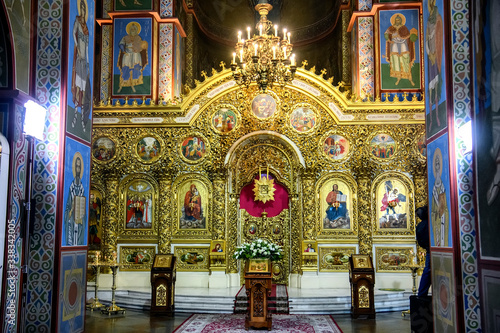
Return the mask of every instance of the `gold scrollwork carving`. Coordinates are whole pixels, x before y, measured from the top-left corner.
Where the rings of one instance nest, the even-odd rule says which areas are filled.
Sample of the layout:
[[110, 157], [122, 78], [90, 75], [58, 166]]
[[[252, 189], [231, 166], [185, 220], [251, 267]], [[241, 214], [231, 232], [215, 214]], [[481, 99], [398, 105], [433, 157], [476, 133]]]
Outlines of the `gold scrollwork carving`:
[[156, 293], [156, 306], [166, 306], [167, 304], [167, 289], [165, 285], [163, 284], [161, 284], [157, 286]]
[[[290, 234], [290, 224], [289, 211], [286, 209], [282, 211], [279, 215], [272, 217], [256, 217], [252, 216], [245, 210], [241, 208], [240, 213], [241, 218], [240, 233], [242, 237], [242, 242], [250, 242], [256, 238], [267, 239], [273, 243], [282, 246], [284, 255], [283, 258], [273, 264], [273, 282], [280, 284], [288, 284], [289, 264], [290, 242], [289, 238]], [[251, 227], [255, 225], [255, 231], [250, 232]]]

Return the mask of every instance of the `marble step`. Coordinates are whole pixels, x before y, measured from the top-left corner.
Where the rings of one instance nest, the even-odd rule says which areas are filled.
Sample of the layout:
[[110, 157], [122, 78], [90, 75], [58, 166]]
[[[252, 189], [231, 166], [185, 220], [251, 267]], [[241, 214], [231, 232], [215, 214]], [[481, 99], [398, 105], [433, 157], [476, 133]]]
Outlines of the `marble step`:
[[[289, 304], [290, 314], [334, 314], [349, 313], [351, 304], [350, 293], [350, 289], [345, 290], [321, 291], [302, 291], [289, 294]], [[189, 290], [190, 294], [177, 291], [175, 297], [175, 311], [181, 313], [233, 313], [235, 305], [235, 296], [238, 290], [222, 291], [211, 291], [207, 288], [199, 291], [195, 290]], [[382, 292], [375, 290], [375, 306], [376, 312], [399, 311], [409, 309], [409, 297], [412, 293], [408, 291], [402, 292]], [[117, 305], [126, 309], [132, 309], [144, 311], [149, 311], [151, 302], [151, 291], [116, 290], [115, 299]], [[98, 294], [99, 300], [106, 305], [111, 304], [111, 289], [101, 289]], [[90, 287], [87, 292], [87, 300], [94, 298], [94, 293]], [[192, 294], [199, 292], [200, 295]]]

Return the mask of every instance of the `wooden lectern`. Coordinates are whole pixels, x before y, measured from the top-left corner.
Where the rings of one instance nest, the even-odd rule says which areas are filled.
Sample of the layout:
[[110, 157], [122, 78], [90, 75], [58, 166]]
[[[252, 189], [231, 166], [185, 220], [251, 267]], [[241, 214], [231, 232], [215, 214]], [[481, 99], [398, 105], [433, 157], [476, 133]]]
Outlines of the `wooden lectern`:
[[269, 330], [271, 330], [272, 324], [272, 318], [268, 308], [268, 297], [270, 297], [272, 289], [272, 279], [271, 262], [266, 259], [251, 259], [246, 262], [245, 269], [245, 284], [246, 292], [249, 304], [247, 314], [245, 318], [245, 329], [247, 330], [251, 327], [258, 328], [265, 327]]
[[349, 257], [349, 277], [351, 288], [351, 317], [356, 318], [360, 315], [367, 315], [371, 318], [375, 318], [374, 295], [375, 274], [370, 255], [354, 254]]
[[175, 308], [174, 300], [175, 292], [175, 284], [176, 276], [175, 267], [176, 257], [172, 254], [157, 254], [154, 259], [151, 271], [151, 284], [152, 288], [151, 309], [151, 313], [173, 315]]

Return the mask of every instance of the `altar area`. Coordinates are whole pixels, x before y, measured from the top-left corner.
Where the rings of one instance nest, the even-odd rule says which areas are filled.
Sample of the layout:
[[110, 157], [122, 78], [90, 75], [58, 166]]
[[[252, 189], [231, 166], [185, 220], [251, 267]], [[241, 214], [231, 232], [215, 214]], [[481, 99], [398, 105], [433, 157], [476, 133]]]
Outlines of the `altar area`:
[[[294, 84], [269, 88], [264, 93], [254, 86], [239, 91], [228, 71], [214, 72], [181, 103], [168, 107], [177, 112], [186, 112], [184, 117], [168, 117], [170, 124], [129, 127], [131, 114], [120, 111], [123, 106], [102, 104], [93, 111], [96, 122], [93, 132], [93, 160], [91, 180], [89, 263], [97, 250], [108, 257], [114, 254], [119, 265], [117, 276], [118, 290], [149, 287], [151, 262], [156, 254], [173, 253], [177, 259], [177, 288], [237, 288], [243, 284], [241, 264], [232, 256], [238, 245], [258, 239], [265, 239], [282, 246], [284, 257], [273, 264], [273, 282], [297, 289], [349, 289], [347, 258], [353, 254], [369, 254], [375, 269], [376, 288], [409, 290], [413, 286], [409, 265], [416, 263], [423, 266], [424, 258], [415, 241], [415, 226], [419, 221], [413, 211], [427, 202], [424, 125], [420, 118], [424, 103], [416, 99], [364, 102], [349, 99], [340, 86], [334, 86], [304, 66], [297, 69]], [[153, 105], [134, 104], [127, 106], [144, 121], [155, 121], [146, 117], [150, 112], [167, 117], [167, 109]], [[234, 121], [234, 126], [218, 128], [220, 117]], [[396, 120], [386, 121], [390, 112], [399, 112]], [[307, 120], [310, 127], [296, 125]], [[266, 116], [261, 116], [262, 108], [267, 109]], [[106, 158], [98, 158], [104, 149]]]
[[[220, 71], [214, 69], [192, 88], [187, 88], [182, 97], [166, 95], [138, 98], [132, 95], [121, 98], [110, 90], [103, 89], [93, 112], [89, 250], [89, 263], [98, 250], [105, 257], [115, 257], [119, 267], [116, 277], [117, 292], [149, 287], [151, 266], [155, 255], [171, 253], [176, 257], [176, 289], [230, 290], [243, 284], [242, 264], [233, 256], [239, 245], [261, 239], [280, 245], [284, 256], [272, 263], [272, 282], [300, 291], [349, 290], [348, 258], [356, 253], [372, 257], [376, 288], [410, 290], [413, 284], [410, 265], [423, 265], [424, 258], [415, 241], [416, 208], [427, 203], [424, 103], [419, 91], [386, 94], [384, 98], [358, 99], [343, 81], [336, 83], [323, 70], [319, 76], [315, 67], [289, 60], [292, 45], [285, 35], [283, 47], [286, 82], [243, 82], [234, 58], [228, 69], [222, 61]], [[267, 31], [253, 34], [256, 43], [273, 43], [280, 38]], [[255, 6], [264, 21], [270, 4]], [[106, 289], [109, 274], [102, 272], [100, 285]], [[119, 21], [104, 20], [103, 24], [110, 28]], [[87, 280], [92, 281], [92, 271]]]

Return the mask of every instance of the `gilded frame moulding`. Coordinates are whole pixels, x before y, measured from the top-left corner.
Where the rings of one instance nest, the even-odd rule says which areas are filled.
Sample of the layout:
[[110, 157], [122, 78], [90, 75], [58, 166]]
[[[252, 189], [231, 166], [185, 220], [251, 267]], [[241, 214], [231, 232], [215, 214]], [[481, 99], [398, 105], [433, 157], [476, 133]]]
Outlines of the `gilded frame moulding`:
[[318, 155], [330, 163], [342, 163], [347, 161], [351, 157], [352, 153], [351, 145], [352, 139], [345, 131], [338, 129], [334, 131], [330, 131], [326, 133], [321, 137], [320, 142], [318, 146]]
[[[145, 174], [133, 174], [125, 177], [119, 184], [120, 202], [118, 230], [118, 237], [121, 239], [129, 239], [140, 240], [155, 239], [158, 235], [157, 231], [158, 211], [156, 208], [159, 202], [158, 193], [158, 184], [153, 178]], [[146, 219], [146, 226], [132, 227], [126, 225], [133, 222], [137, 224], [137, 218]], [[139, 201], [139, 205], [134, 205], [134, 211], [132, 212], [132, 205], [129, 210], [128, 208], [132, 203], [132, 201]], [[127, 217], [132, 218], [132, 213], [136, 215], [135, 221], [127, 221]], [[148, 215], [151, 217], [151, 227], [147, 227]], [[142, 186], [146, 186], [144, 192]], [[146, 204], [146, 200], [151, 201]], [[134, 189], [130, 188], [135, 185]]]
[[[333, 172], [325, 175], [318, 180], [315, 191], [319, 199], [316, 205], [316, 215], [318, 235], [318, 239], [328, 239], [334, 236], [351, 239], [357, 237], [358, 233], [358, 215], [357, 184], [353, 177], [347, 174], [340, 172]], [[333, 193], [334, 185], [337, 185], [338, 195], [348, 197], [338, 197]], [[327, 203], [327, 199], [332, 199], [332, 204]]]
[[[369, 157], [378, 162], [387, 163], [393, 160], [398, 155], [399, 151], [399, 145], [393, 134], [386, 130], [380, 130], [371, 134], [368, 138], [365, 144]], [[376, 147], [375, 141], [379, 142], [380, 140], [388, 142], [382, 142], [377, 146], [383, 145], [382, 148]], [[388, 157], [383, 157], [376, 156], [376, 152], [379, 155], [384, 154], [384, 156], [391, 155]], [[391, 153], [390, 148], [393, 148]], [[387, 139], [390, 138], [392, 142]]]
[[[232, 132], [238, 129], [241, 123], [241, 116], [237, 109], [234, 105], [223, 103], [225, 104], [218, 104], [213, 106], [209, 112], [210, 116], [210, 126], [214, 132], [220, 135], [227, 135]], [[223, 122], [228, 120], [226, 119], [231, 117], [225, 114], [231, 112], [234, 114], [234, 118], [232, 126], [230, 130], [224, 130]], [[219, 120], [217, 124], [214, 124], [216, 115], [219, 113]], [[225, 109], [225, 111], [221, 111]]]
[[176, 262], [176, 269], [179, 273], [181, 271], [188, 272], [196, 271], [199, 272], [208, 272], [210, 263], [209, 256], [210, 246], [174, 246], [174, 254], [178, 259]]
[[152, 164], [161, 158], [164, 154], [164, 149], [165, 145], [162, 139], [157, 135], [152, 133], [148, 133], [140, 136], [139, 138], [132, 147], [133, 150], [133, 154], [140, 163], [147, 164]]
[[[201, 162], [209, 156], [210, 152], [210, 143], [205, 136], [198, 132], [194, 132], [189, 134], [184, 135], [180, 141], [178, 147], [178, 151], [182, 161], [189, 164], [197, 164]], [[188, 156], [193, 156], [191, 160]]]
[[356, 247], [352, 246], [340, 247], [328, 247], [318, 246], [319, 258], [319, 264], [318, 264], [320, 272], [349, 272], [348, 257], [353, 254], [356, 254]]
[[[249, 111], [253, 118], [260, 121], [268, 121], [277, 117], [277, 115], [281, 110], [281, 100], [275, 92], [271, 90], [268, 90], [264, 93], [256, 89], [249, 105]], [[274, 106], [272, 108], [271, 102], [268, 97], [269, 97], [273, 100]], [[266, 115], [272, 110], [270, 109], [274, 109], [270, 115]], [[260, 96], [261, 101], [257, 101]]]
[[119, 247], [119, 262], [121, 271], [150, 271], [152, 266], [153, 261], [156, 253], [156, 246], [125, 246], [123, 245]]
[[426, 161], [427, 160], [426, 153], [427, 152], [426, 137], [425, 138], [426, 133], [424, 131], [420, 136], [416, 137], [413, 143], [412, 142], [413, 150], [415, 155], [419, 157], [417, 158], [422, 161]]
[[[116, 141], [107, 135], [101, 135], [94, 140], [93, 139], [92, 148], [92, 161], [96, 163], [103, 164], [107, 164], [112, 162], [116, 159], [117, 155], [117, 148]], [[109, 142], [102, 142], [104, 138], [104, 140], [109, 140]], [[112, 147], [109, 146], [110, 142], [112, 143]]]
[[[213, 190], [211, 182], [205, 177], [199, 174], [194, 173], [190, 173], [179, 176], [174, 182], [172, 186], [172, 207], [176, 208], [173, 210], [172, 237], [176, 239], [203, 239], [208, 240], [212, 239], [212, 210]], [[188, 222], [192, 222], [190, 226]]]
[[[310, 135], [316, 132], [316, 131], [320, 126], [320, 122], [321, 118], [316, 108], [309, 103], [297, 103], [290, 108], [290, 112], [287, 113], [286, 120], [287, 125], [295, 132], [301, 135]], [[294, 113], [298, 112], [299, 108], [308, 109], [313, 116], [308, 118], [305, 114], [306, 120], [313, 121], [314, 123], [309, 129], [302, 131], [298, 130], [292, 123]]]
[[[415, 224], [415, 216], [414, 212], [415, 208], [414, 199], [415, 201], [414, 185], [411, 179], [403, 173], [389, 171], [378, 175], [373, 181], [371, 190], [372, 196], [372, 210], [373, 238], [391, 238], [405, 236], [414, 236]], [[396, 205], [391, 207], [390, 202], [392, 198]], [[389, 198], [392, 192], [394, 197]], [[405, 196], [404, 201], [400, 195]]]
[[415, 248], [414, 246], [398, 247], [389, 247], [375, 246], [376, 272], [404, 273], [408, 273], [412, 271], [408, 267], [408, 265], [413, 263]]

